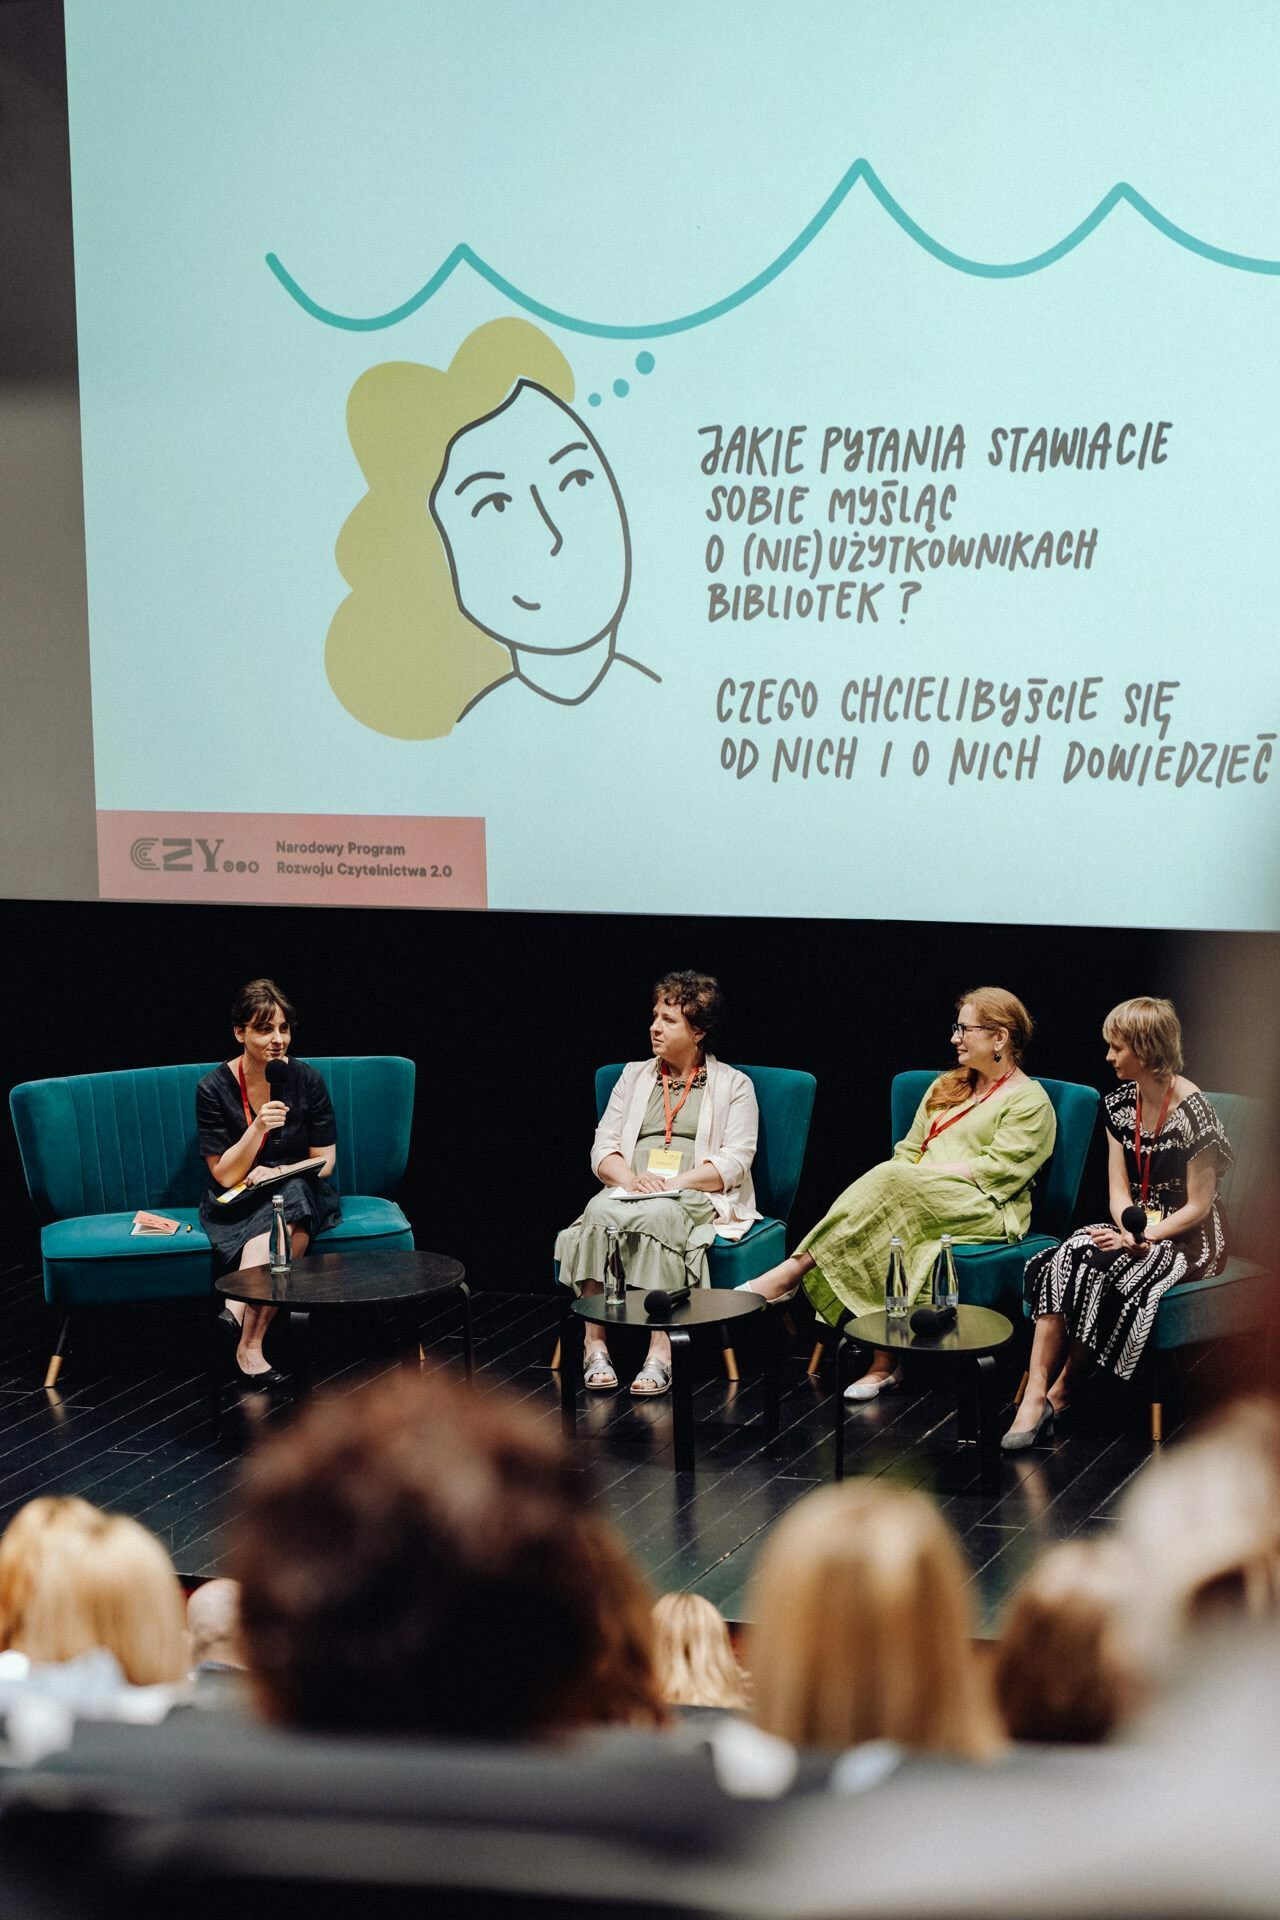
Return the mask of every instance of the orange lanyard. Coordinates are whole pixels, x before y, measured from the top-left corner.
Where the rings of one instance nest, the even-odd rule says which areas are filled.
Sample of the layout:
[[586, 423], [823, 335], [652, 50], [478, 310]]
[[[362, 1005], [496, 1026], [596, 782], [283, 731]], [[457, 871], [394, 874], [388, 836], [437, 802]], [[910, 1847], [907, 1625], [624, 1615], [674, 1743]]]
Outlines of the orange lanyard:
[[[1149, 1188], [1153, 1149], [1143, 1155], [1141, 1143], [1141, 1113], [1142, 1103], [1141, 1092], [1135, 1082], [1135, 1119], [1134, 1152], [1141, 1184], [1139, 1204], [1145, 1205]], [[1171, 1081], [1161, 1108], [1158, 1120], [1152, 1136], [1154, 1142], [1163, 1128], [1173, 1097], [1174, 1085]]]
[[665, 1122], [664, 1145], [670, 1147], [674, 1123], [693, 1089], [695, 1080], [700, 1069], [696, 1066], [690, 1068], [682, 1096], [673, 1109], [670, 1098], [669, 1078], [670, 1072], [667, 1062], [663, 1061], [661, 1069]]
[[1013, 1075], [1017, 1068], [1010, 1070], [995, 1083], [981, 1099], [966, 1106], [946, 1120], [934, 1120], [920, 1150], [920, 1157], [923, 1158], [932, 1140], [955, 1124], [968, 1113], [974, 1111], [992, 1097]]
[[[256, 1117], [250, 1105], [242, 1060], [237, 1062], [237, 1072], [242, 1103], [247, 1127]], [[267, 1143], [267, 1138], [265, 1134], [258, 1147], [251, 1165], [256, 1165]]]

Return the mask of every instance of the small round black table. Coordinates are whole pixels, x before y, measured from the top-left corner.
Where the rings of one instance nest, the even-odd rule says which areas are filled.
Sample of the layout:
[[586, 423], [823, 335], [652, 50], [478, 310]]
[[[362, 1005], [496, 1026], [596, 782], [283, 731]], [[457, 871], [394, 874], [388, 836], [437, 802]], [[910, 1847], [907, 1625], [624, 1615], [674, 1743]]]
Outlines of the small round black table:
[[[235, 1270], [215, 1279], [215, 1307], [229, 1299], [256, 1305], [273, 1305], [290, 1315], [293, 1390], [300, 1397], [309, 1389], [312, 1369], [310, 1317], [313, 1312], [371, 1304], [385, 1310], [394, 1322], [405, 1364], [417, 1365], [420, 1357], [418, 1319], [422, 1303], [435, 1295], [454, 1294], [460, 1307], [464, 1365], [468, 1381], [472, 1377], [473, 1357], [469, 1291], [462, 1262], [447, 1256], [419, 1250], [362, 1250], [358, 1243], [341, 1249], [307, 1254], [295, 1262], [288, 1274], [275, 1275], [267, 1265]], [[220, 1425], [222, 1376], [218, 1354], [211, 1352], [209, 1389], [211, 1422], [216, 1437]]]
[[891, 1328], [883, 1309], [856, 1317], [842, 1327], [836, 1351], [835, 1433], [835, 1479], [844, 1478], [845, 1359], [852, 1348], [863, 1352], [879, 1349], [925, 1361], [934, 1370], [953, 1377], [957, 1395], [957, 1424], [960, 1443], [978, 1443], [982, 1491], [999, 1491], [999, 1443], [995, 1353], [1007, 1344], [1015, 1331], [1008, 1317], [991, 1309], [959, 1305], [955, 1324], [941, 1333], [913, 1333], [907, 1320]]
[[[562, 1416], [565, 1433], [572, 1439], [576, 1431], [577, 1392], [581, 1384], [586, 1323], [599, 1324], [613, 1346], [615, 1334], [631, 1345], [647, 1344], [653, 1330], [666, 1332], [672, 1344], [671, 1393], [675, 1469], [681, 1473], [695, 1469], [692, 1399], [692, 1346], [694, 1339], [714, 1333], [718, 1338], [727, 1324], [761, 1313], [768, 1303], [754, 1292], [699, 1287], [675, 1308], [671, 1319], [652, 1319], [646, 1314], [644, 1289], [628, 1289], [625, 1304], [607, 1305], [602, 1293], [572, 1299], [562, 1326], [560, 1376]], [[764, 1428], [767, 1441], [777, 1438], [780, 1420], [780, 1347], [775, 1325], [781, 1316], [772, 1313], [760, 1324], [765, 1336], [763, 1376]]]

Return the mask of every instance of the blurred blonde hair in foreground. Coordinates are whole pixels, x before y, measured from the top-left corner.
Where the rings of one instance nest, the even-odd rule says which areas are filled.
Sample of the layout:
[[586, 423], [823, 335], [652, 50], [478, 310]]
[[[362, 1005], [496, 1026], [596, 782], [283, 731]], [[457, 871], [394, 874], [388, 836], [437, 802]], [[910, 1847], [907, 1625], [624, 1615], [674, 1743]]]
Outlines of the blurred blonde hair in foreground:
[[521, 378], [532, 381], [568, 404], [574, 396], [574, 379], [567, 360], [546, 334], [526, 320], [505, 317], [478, 327], [463, 341], [447, 370], [410, 362], [389, 362], [369, 368], [353, 385], [346, 410], [349, 439], [369, 488], [342, 528], [336, 547], [337, 566], [352, 590], [339, 606], [329, 628], [325, 656], [328, 679], [340, 702], [365, 726], [402, 740], [446, 736], [473, 697], [511, 670], [510, 652], [469, 620], [459, 608], [444, 543], [427, 505], [454, 433], [498, 409]]
[[674, 1593], [662, 1596], [653, 1607], [654, 1656], [659, 1688], [667, 1705], [738, 1710], [746, 1704], [744, 1681], [735, 1657], [727, 1625], [717, 1608], [699, 1595]]
[[1139, 1564], [1144, 1593], [1142, 1619], [1150, 1637], [1149, 1656], [1155, 1662], [1178, 1650], [1188, 1632], [1206, 1624], [1273, 1617], [1280, 1611], [1280, 1406], [1273, 1400], [1250, 1396], [1237, 1401], [1139, 1475], [1118, 1513], [1118, 1531]]
[[800, 1746], [834, 1750], [885, 1738], [917, 1751], [981, 1759], [994, 1752], [999, 1740], [973, 1652], [967, 1569], [950, 1529], [926, 1496], [870, 1480], [825, 1488], [801, 1500], [774, 1528], [761, 1555], [755, 1581], [749, 1659], [755, 1720], [761, 1727]]
[[1121, 1543], [1111, 1538], [1063, 1542], [1046, 1550], [1018, 1589], [1006, 1615], [996, 1655], [994, 1682], [996, 1699], [1008, 1733], [1016, 1741], [1094, 1744], [1103, 1741], [1136, 1710], [1143, 1692], [1135, 1634], [1135, 1613], [1142, 1597], [1134, 1560]]
[[161, 1543], [136, 1521], [121, 1515], [108, 1515], [77, 1498], [40, 1497], [18, 1510], [0, 1541], [0, 1645], [25, 1654], [33, 1665], [67, 1662], [98, 1647], [113, 1654], [130, 1684], [176, 1683], [184, 1679], [187, 1665], [183, 1596], [171, 1562]]

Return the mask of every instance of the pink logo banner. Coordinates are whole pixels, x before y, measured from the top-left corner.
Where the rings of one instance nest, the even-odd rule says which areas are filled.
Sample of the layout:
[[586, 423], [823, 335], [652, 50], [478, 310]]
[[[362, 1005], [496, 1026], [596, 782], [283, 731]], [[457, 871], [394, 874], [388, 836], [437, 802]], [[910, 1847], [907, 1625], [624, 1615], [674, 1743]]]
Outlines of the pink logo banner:
[[468, 909], [487, 908], [485, 823], [483, 819], [302, 814], [168, 813], [120, 810], [97, 812], [100, 894], [105, 899]]

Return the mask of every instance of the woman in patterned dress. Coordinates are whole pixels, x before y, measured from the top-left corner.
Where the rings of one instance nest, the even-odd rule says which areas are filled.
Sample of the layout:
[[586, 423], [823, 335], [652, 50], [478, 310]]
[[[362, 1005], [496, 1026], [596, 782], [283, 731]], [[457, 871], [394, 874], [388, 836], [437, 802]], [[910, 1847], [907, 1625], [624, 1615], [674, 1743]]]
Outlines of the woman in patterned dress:
[[[1108, 1058], [1121, 1084], [1104, 1098], [1112, 1221], [1081, 1229], [1054, 1250], [1034, 1256], [1026, 1266], [1026, 1296], [1037, 1321], [1027, 1385], [1016, 1419], [1001, 1444], [1009, 1452], [1035, 1445], [1070, 1400], [1070, 1376], [1087, 1349], [1106, 1368], [1127, 1381], [1137, 1366], [1164, 1293], [1182, 1279], [1219, 1273], [1226, 1259], [1225, 1220], [1217, 1199], [1218, 1180], [1231, 1164], [1231, 1150], [1219, 1118], [1204, 1094], [1182, 1072], [1182, 1035], [1177, 1013], [1169, 1000], [1139, 996], [1115, 1007], [1102, 1024]], [[1136, 1204], [1147, 1210], [1148, 1224], [1140, 1240], [1122, 1226], [1124, 1209]]]

